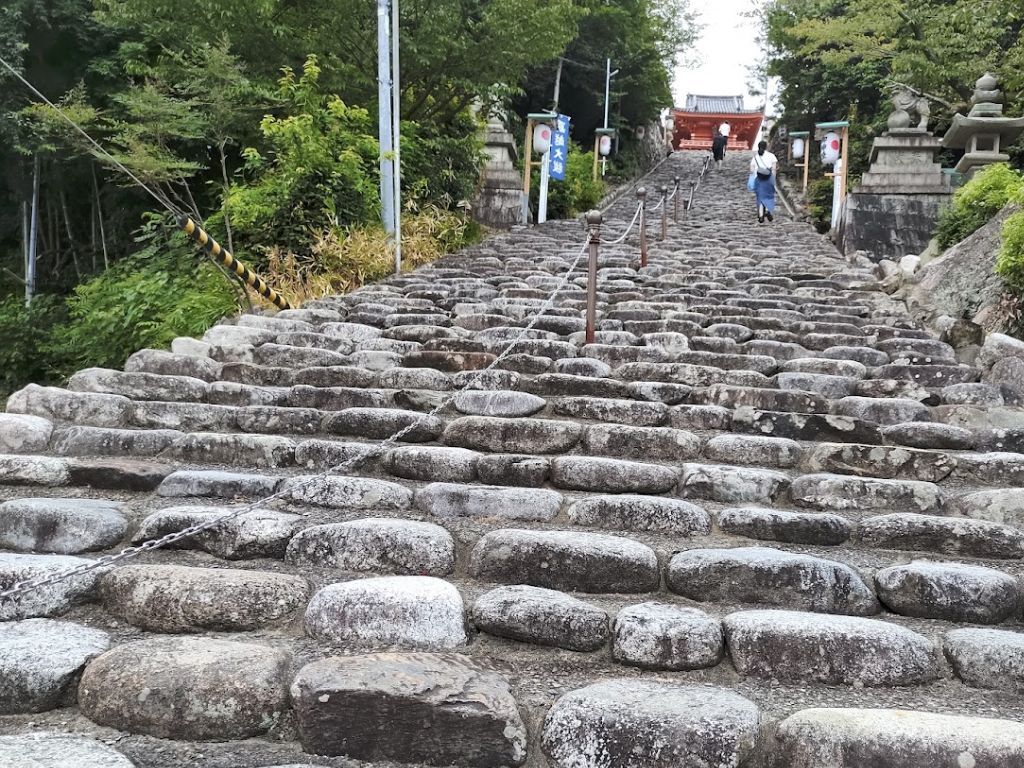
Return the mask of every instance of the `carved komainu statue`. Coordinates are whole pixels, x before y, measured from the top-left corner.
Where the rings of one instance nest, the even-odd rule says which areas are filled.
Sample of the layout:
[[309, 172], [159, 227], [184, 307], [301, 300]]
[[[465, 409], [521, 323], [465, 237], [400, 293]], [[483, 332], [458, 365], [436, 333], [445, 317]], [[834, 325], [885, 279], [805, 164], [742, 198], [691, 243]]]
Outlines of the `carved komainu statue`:
[[916, 130], [927, 131], [927, 124], [931, 113], [928, 99], [908, 86], [890, 83], [891, 97], [894, 108], [888, 119], [889, 128], [910, 128], [915, 117], [917, 121]]
[[890, 129], [905, 129], [911, 127], [916, 119], [915, 130], [926, 131], [931, 112], [929, 102], [934, 101], [951, 108], [948, 102], [902, 83], [893, 82], [888, 85], [894, 109], [888, 119], [888, 125]]

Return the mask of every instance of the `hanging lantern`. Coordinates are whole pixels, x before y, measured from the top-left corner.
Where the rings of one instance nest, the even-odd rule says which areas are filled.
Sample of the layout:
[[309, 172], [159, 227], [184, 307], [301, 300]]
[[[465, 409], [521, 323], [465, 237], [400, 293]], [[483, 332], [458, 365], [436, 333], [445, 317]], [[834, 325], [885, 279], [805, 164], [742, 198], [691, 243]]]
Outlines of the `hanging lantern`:
[[602, 135], [599, 140], [599, 152], [602, 157], [606, 157], [610, 155], [612, 146], [612, 141], [610, 136], [606, 135]]
[[805, 152], [805, 142], [803, 138], [797, 138], [793, 140], [792, 147], [792, 155], [794, 160], [802, 160]]
[[551, 126], [547, 124], [539, 124], [535, 126], [533, 136], [533, 150], [539, 154], [543, 154], [547, 153], [551, 146], [552, 132]]
[[821, 142], [820, 158], [822, 163], [826, 165], [833, 165], [839, 160], [841, 149], [841, 141], [838, 134], [830, 131], [826, 133]]

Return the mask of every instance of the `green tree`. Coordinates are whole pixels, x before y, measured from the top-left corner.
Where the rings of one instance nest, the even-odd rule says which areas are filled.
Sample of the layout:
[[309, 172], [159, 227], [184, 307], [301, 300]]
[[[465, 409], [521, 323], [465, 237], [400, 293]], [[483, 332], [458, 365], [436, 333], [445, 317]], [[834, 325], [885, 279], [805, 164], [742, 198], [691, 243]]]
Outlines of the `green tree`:
[[[627, 128], [646, 124], [659, 116], [661, 109], [672, 104], [671, 81], [674, 66], [698, 38], [699, 26], [688, 0], [576, 0], [576, 6], [582, 14], [576, 35], [564, 50], [558, 111], [571, 115], [573, 135], [585, 144], [592, 142], [594, 129], [603, 125], [606, 59], [611, 58], [613, 68], [620, 70], [612, 82], [610, 121], [613, 126]], [[552, 108], [555, 81], [558, 76], [558, 58], [552, 58], [529, 69], [522, 81], [523, 95], [514, 102], [520, 115]]]
[[380, 206], [376, 168], [379, 152], [377, 140], [371, 135], [372, 124], [367, 110], [346, 105], [339, 97], [325, 94], [319, 85], [320, 69], [316, 57], [310, 56], [298, 78], [289, 68], [280, 79], [280, 97], [287, 113], [281, 117], [269, 115], [261, 121], [263, 152], [251, 146], [244, 151], [246, 184], [235, 185], [228, 196], [226, 206], [240, 234], [252, 245], [274, 244], [305, 255], [317, 233], [332, 227], [365, 223], [376, 217]]

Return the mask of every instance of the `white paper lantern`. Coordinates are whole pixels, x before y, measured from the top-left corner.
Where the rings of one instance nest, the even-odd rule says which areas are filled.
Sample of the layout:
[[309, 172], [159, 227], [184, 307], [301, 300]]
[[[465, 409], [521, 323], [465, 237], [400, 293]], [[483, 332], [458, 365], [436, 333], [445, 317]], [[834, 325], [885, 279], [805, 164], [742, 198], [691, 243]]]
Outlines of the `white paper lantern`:
[[602, 135], [599, 140], [599, 151], [601, 156], [606, 157], [611, 153], [612, 144], [611, 137], [607, 135]]
[[803, 138], [797, 138], [793, 140], [792, 147], [792, 155], [794, 160], [802, 160], [805, 152], [805, 142]]
[[551, 146], [552, 130], [550, 125], [546, 124], [539, 124], [535, 126], [533, 136], [533, 149], [536, 153], [541, 154], [547, 153]]
[[821, 142], [821, 149], [820, 154], [821, 162], [826, 165], [833, 165], [839, 160], [841, 149], [841, 140], [838, 134], [833, 132], [826, 133]]

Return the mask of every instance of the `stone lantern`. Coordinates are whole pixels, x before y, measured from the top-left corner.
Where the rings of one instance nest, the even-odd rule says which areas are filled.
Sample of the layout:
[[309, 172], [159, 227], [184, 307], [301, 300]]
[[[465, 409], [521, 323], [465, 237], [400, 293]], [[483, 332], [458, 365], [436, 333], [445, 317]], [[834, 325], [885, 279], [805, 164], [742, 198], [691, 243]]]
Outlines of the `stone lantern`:
[[994, 76], [986, 73], [976, 83], [971, 102], [972, 107], [968, 115], [956, 114], [949, 129], [942, 139], [942, 145], [947, 148], [964, 150], [964, 155], [955, 167], [957, 171], [969, 177], [979, 168], [989, 164], [1008, 161], [1010, 156], [1002, 151], [1003, 147], [1011, 145], [1024, 130], [1024, 118], [1009, 118], [1002, 115], [1004, 97]]

